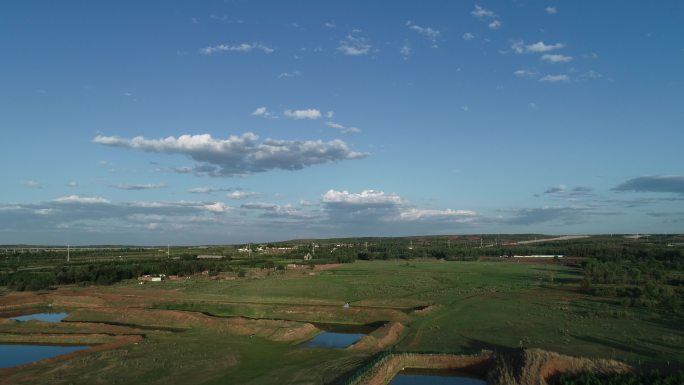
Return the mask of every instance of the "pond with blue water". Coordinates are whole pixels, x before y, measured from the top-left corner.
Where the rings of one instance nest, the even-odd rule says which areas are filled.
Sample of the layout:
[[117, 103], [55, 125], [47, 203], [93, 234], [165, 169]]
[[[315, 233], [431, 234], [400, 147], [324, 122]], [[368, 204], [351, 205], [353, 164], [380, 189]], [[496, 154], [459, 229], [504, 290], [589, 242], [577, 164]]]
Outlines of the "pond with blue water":
[[8, 368], [20, 365], [27, 364], [41, 360], [81, 350], [87, 349], [90, 346], [74, 346], [44, 345], [18, 344], [0, 344], [0, 368]]
[[68, 313], [60, 312], [56, 312], [54, 313], [38, 313], [19, 316], [10, 318], [11, 319], [23, 322], [33, 320], [37, 320], [45, 322], [60, 322], [69, 315]]

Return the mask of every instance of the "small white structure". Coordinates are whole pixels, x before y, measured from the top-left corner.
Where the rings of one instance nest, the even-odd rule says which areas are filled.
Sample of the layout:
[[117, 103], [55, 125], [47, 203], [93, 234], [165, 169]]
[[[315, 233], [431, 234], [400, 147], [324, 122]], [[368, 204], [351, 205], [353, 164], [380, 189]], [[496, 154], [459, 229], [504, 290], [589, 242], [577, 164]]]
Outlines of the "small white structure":
[[307, 261], [312, 259], [312, 257], [311, 253], [307, 253], [304, 257], [304, 260]]

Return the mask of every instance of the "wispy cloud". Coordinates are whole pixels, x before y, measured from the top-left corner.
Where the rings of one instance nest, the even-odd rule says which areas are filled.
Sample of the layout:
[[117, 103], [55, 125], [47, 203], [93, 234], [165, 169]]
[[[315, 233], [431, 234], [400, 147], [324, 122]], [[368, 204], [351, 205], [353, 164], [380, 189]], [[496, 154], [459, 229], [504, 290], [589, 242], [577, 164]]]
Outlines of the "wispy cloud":
[[469, 41], [475, 38], [475, 35], [473, 33], [467, 32], [462, 35], [462, 39], [466, 41]]
[[666, 193], [673, 193], [684, 194], [684, 176], [673, 175], [671, 176], [646, 176], [634, 178], [626, 181], [610, 190], [614, 191], [651, 192]]
[[339, 42], [337, 49], [344, 54], [350, 56], [358, 56], [365, 55], [370, 53], [372, 47], [370, 43], [365, 38], [361, 37], [357, 37], [352, 34], [348, 34], [344, 39]]
[[539, 79], [540, 82], [553, 83], [565, 83], [570, 81], [570, 79], [567, 75], [563, 74], [558, 74], [560, 75], [546, 75]]
[[309, 108], [310, 109], [298, 110], [292, 110], [288, 109], [283, 112], [283, 116], [297, 120], [304, 119], [308, 119], [313, 120], [321, 118], [322, 116], [321, 112], [317, 109]]
[[40, 182], [33, 180], [24, 180], [26, 181], [21, 181], [21, 185], [22, 185], [25, 187], [35, 189], [41, 189], [44, 187], [43, 186]]
[[101, 197], [93, 196], [70, 195], [57, 198], [52, 202], [58, 203], [69, 204], [109, 204], [110, 202], [109, 200]]
[[227, 192], [232, 191], [234, 190], [230, 188], [226, 188], [204, 187], [196, 187], [188, 190], [188, 192], [196, 194], [209, 194], [217, 192]]
[[547, 14], [554, 15], [558, 13], [558, 11], [557, 7], [546, 7], [545, 10]]
[[301, 76], [301, 72], [299, 71], [294, 71], [292, 72], [283, 72], [279, 74], [278, 74], [277, 78], [280, 79], [288, 79], [297, 77]]
[[558, 185], [547, 188], [544, 192], [544, 194], [551, 194], [564, 193], [566, 190], [566, 186], [562, 184]]
[[240, 190], [237, 190], [227, 194], [227, 197], [236, 200], [246, 199], [260, 196], [261, 194], [257, 192], [253, 192]]
[[471, 14], [479, 18], [494, 18], [498, 16], [492, 11], [486, 9], [478, 5], [475, 5], [473, 11], [471, 11]]
[[406, 21], [406, 26], [410, 29], [428, 38], [433, 42], [434, 42], [439, 38], [441, 34], [439, 30], [434, 29], [430, 27], [426, 27], [420, 26], [415, 24], [410, 21]]
[[192, 168], [178, 169], [177, 172], [190, 172], [197, 175], [220, 176], [235, 176], [278, 169], [289, 170], [297, 170], [314, 165], [363, 158], [369, 154], [351, 150], [347, 143], [341, 140], [323, 141], [295, 141], [267, 139], [260, 143], [256, 134], [249, 132], [239, 136], [231, 136], [226, 139], [215, 139], [210, 134], [172, 136], [159, 139], [147, 139], [140, 136], [129, 139], [120, 137], [99, 135], [93, 139], [93, 143], [114, 147], [119, 147], [166, 154], [184, 154], [201, 163]]
[[220, 44], [215, 46], [211, 46], [200, 49], [199, 52], [204, 55], [211, 55], [215, 53], [224, 52], [241, 52], [243, 53], [255, 51], [261, 51], [266, 53], [270, 53], [274, 52], [274, 49], [270, 47], [260, 43], [243, 43], [235, 45]]
[[345, 134], [350, 133], [357, 133], [361, 131], [358, 128], [354, 127], [345, 127], [344, 125], [337, 123], [329, 121], [328, 120], [325, 124], [330, 127], [339, 130], [340, 132]]
[[525, 52], [538, 53], [547, 52], [563, 48], [566, 45], [562, 43], [550, 44], [546, 44], [542, 41], [525, 46]]
[[273, 112], [268, 111], [267, 107], [263, 106], [255, 109], [251, 114], [253, 116], [257, 116], [267, 118], [277, 118], [277, 116], [272, 113]]
[[492, 20], [488, 25], [489, 28], [495, 30], [496, 30], [502, 27], [503, 25], [501, 21], [499, 20]]
[[542, 60], [545, 61], [552, 63], [566, 63], [572, 61], [573, 59], [572, 57], [563, 55], [561, 54], [545, 54], [542, 56]]
[[114, 186], [115, 188], [123, 190], [129, 190], [134, 191], [141, 190], [158, 189], [167, 187], [167, 185], [165, 184], [151, 184], [147, 183], [149, 184], [121, 184]]

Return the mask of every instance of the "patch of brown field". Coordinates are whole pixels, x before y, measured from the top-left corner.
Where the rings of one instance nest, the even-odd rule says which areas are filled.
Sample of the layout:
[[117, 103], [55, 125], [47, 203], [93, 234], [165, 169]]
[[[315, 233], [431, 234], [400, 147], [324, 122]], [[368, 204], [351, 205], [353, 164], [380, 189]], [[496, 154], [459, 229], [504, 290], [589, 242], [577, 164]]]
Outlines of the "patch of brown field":
[[319, 271], [329, 270], [335, 268], [339, 266], [341, 266], [342, 265], [338, 263], [336, 264], [318, 264], [313, 266], [315, 266], [314, 270]]
[[[5, 378], [9, 375], [17, 371], [48, 363], [61, 362], [59, 361], [69, 360], [82, 355], [113, 349], [116, 349], [126, 345], [136, 343], [142, 340], [143, 336], [121, 336], [116, 338], [110, 342], [93, 346], [87, 349], [82, 350], [70, 353], [49, 358], [32, 363], [9, 368], [0, 368], [0, 384], [12, 384], [14, 380]], [[36, 378], [36, 384], [40, 383], [39, 378]]]
[[8, 319], [0, 319], [0, 337], [3, 333], [26, 334], [107, 334], [111, 335], [140, 334], [145, 334], [146, 331], [132, 327], [101, 323], [79, 322], [45, 322], [37, 320], [33, 320], [21, 322]]
[[354, 351], [366, 350], [377, 351], [385, 349], [395, 343], [405, 328], [400, 322], [391, 322], [377, 329], [370, 334], [363, 337], [351, 346], [347, 347], [347, 350]]
[[90, 345], [108, 343], [112, 342], [116, 338], [107, 334], [97, 334], [93, 333], [83, 334], [72, 333], [68, 334], [39, 333], [25, 334], [0, 333], [0, 343], [19, 344], [37, 344], [60, 345]]
[[604, 359], [593, 359], [563, 355], [539, 349], [527, 349], [523, 350], [520, 349], [497, 355], [495, 364], [488, 374], [488, 384], [493, 385], [548, 385], [551, 379], [561, 373], [570, 372], [591, 372], [604, 374], [609, 373], [624, 373], [632, 370], [630, 366], [617, 361]]
[[44, 293], [32, 292], [11, 292], [8, 294], [0, 297], [0, 311], [3, 312], [15, 311], [22, 308], [29, 307], [38, 307], [47, 303], [48, 301]]

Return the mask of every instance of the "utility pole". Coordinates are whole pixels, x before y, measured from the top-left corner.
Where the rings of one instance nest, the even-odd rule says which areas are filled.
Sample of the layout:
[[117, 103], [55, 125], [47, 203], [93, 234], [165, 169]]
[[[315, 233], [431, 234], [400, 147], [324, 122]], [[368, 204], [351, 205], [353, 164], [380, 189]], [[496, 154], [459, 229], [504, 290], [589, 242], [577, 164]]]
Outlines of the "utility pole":
[[248, 258], [251, 258], [251, 243], [248, 243]]
[[69, 262], [70, 258], [70, 245], [67, 245], [67, 262]]
[[313, 241], [311, 245], [312, 247], [312, 258], [315, 257], [315, 244]]
[[450, 239], [448, 239], [448, 248], [450, 249], [451, 246]]
[[167, 244], [167, 258], [170, 258], [170, 246], [171, 245]]
[[365, 251], [368, 251], [368, 243], [366, 240], [365, 245]]

